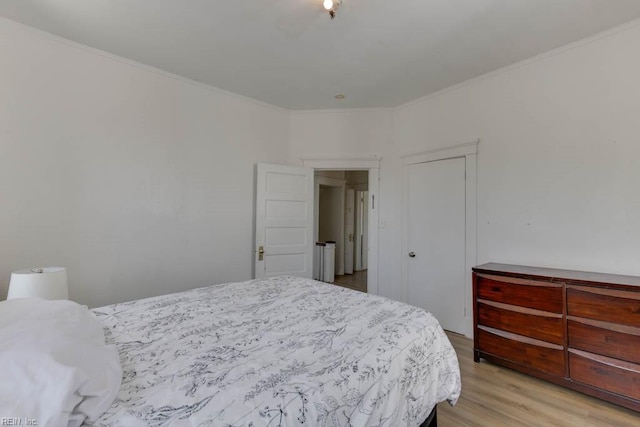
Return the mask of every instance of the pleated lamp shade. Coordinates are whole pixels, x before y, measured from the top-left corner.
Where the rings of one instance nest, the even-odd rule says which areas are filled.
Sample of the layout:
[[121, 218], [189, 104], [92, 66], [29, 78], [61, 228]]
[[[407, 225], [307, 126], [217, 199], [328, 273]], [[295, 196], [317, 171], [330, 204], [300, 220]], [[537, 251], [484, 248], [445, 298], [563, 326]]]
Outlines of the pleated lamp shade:
[[44, 268], [38, 268], [21, 270], [12, 272], [7, 299], [30, 297], [37, 297], [50, 300], [68, 299], [67, 271], [62, 267], [48, 267]]

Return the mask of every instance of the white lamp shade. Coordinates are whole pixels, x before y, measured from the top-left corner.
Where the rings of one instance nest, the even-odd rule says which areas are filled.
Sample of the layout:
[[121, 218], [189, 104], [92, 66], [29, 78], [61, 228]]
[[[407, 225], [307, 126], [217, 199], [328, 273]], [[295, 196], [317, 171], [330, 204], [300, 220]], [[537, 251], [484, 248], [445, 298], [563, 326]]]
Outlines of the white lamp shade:
[[67, 273], [65, 268], [61, 267], [48, 267], [39, 269], [28, 269], [12, 272], [7, 299], [30, 297], [37, 297], [49, 300], [68, 299]]

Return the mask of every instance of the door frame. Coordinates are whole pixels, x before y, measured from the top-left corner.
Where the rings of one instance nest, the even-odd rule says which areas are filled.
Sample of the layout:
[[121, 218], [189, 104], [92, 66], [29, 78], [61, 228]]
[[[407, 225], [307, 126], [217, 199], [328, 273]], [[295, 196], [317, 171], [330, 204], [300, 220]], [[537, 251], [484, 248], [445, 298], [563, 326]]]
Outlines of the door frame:
[[408, 260], [405, 256], [408, 252], [409, 221], [408, 214], [408, 166], [423, 163], [455, 158], [465, 158], [465, 293], [464, 309], [465, 321], [465, 336], [473, 337], [472, 281], [472, 273], [471, 268], [477, 265], [477, 159], [479, 138], [469, 142], [445, 146], [417, 153], [412, 153], [402, 156], [403, 174], [402, 209], [402, 283], [404, 300], [407, 301], [408, 295]]
[[[344, 228], [344, 274], [354, 274], [355, 254], [355, 219], [356, 219], [355, 212], [356, 214], [355, 203], [356, 191], [352, 186], [345, 188], [345, 202], [344, 211], [345, 215]], [[350, 221], [351, 225], [351, 234], [347, 225]], [[351, 209], [351, 213], [349, 215], [349, 209]]]
[[369, 237], [367, 283], [367, 292], [374, 294], [379, 295], [379, 276], [378, 267], [379, 263], [378, 230], [379, 221], [378, 208], [380, 202], [379, 197], [379, 173], [381, 157], [370, 157], [366, 158], [302, 158], [300, 159], [304, 167], [310, 167], [316, 170], [368, 170], [368, 182], [369, 200], [368, 217], [369, 221], [368, 228]]
[[[362, 245], [362, 243], [358, 244], [359, 236], [357, 234], [356, 239], [355, 247], [356, 251], [356, 255], [354, 261], [355, 266], [359, 266], [358, 265], [357, 259], [360, 258], [360, 269], [356, 271], [361, 271], [367, 269], [368, 265], [368, 254], [362, 254], [365, 256], [358, 256], [357, 252], [357, 248]], [[368, 194], [368, 190], [356, 190], [356, 198], [357, 202], [355, 212], [356, 210], [356, 225], [360, 225], [360, 221], [358, 213], [360, 213], [361, 209], [359, 199], [357, 199], [357, 195], [362, 193], [366, 193]], [[368, 246], [368, 233], [369, 231], [367, 226], [362, 242], [365, 242]], [[364, 222], [368, 225], [368, 216]], [[367, 201], [362, 203], [368, 203], [368, 196], [367, 197]], [[358, 227], [355, 228], [358, 229]]]

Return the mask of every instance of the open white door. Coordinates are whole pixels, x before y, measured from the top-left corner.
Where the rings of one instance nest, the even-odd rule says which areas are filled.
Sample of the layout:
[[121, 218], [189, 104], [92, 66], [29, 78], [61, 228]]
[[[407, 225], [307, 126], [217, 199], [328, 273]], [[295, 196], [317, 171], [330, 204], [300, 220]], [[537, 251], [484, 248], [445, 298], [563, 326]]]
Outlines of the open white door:
[[313, 169], [267, 164], [257, 164], [256, 214], [255, 269], [255, 278], [261, 278], [287, 274], [308, 278], [312, 278], [313, 264], [313, 216], [314, 182]]

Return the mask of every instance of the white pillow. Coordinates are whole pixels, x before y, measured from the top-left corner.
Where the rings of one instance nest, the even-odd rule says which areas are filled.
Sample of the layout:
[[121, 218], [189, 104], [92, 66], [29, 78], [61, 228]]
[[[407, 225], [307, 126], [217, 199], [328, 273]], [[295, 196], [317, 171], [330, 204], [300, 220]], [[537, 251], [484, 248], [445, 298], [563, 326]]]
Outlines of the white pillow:
[[2, 372], [0, 383], [0, 416], [20, 419], [24, 426], [30, 418], [40, 426], [78, 426], [85, 422], [93, 422], [110, 407], [118, 393], [122, 379], [122, 372], [116, 347], [105, 345], [103, 326], [87, 308], [70, 301], [51, 301], [33, 298], [21, 298], [0, 302], [0, 365]]

